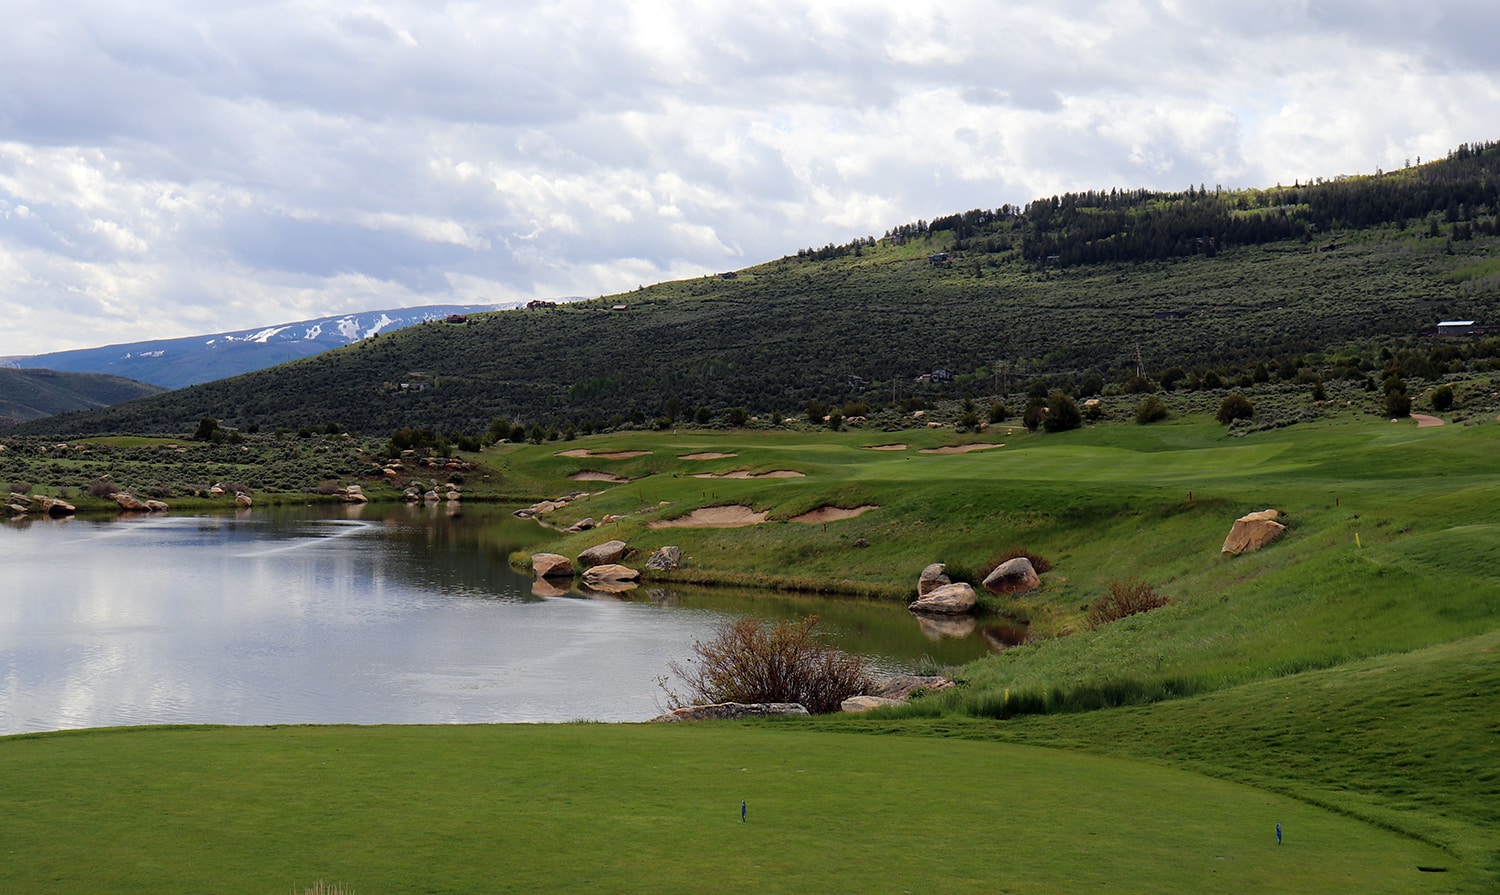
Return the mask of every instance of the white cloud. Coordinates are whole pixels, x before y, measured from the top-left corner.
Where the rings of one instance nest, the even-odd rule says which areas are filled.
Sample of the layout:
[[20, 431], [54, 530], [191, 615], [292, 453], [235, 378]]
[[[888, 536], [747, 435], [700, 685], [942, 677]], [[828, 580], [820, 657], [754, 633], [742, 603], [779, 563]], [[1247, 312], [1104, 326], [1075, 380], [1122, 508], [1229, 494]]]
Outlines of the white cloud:
[[1161, 0], [956, 0], [931, 8], [885, 0], [600, 3], [595, 0], [438, 6], [411, 0], [119, 4], [11, 0], [0, 44], [9, 74], [0, 114], [0, 354], [36, 352], [135, 338], [182, 335], [390, 305], [589, 295], [745, 264], [942, 214], [1087, 188], [1257, 185], [1395, 166], [1495, 136], [1500, 104], [1500, 58], [1489, 45], [1500, 11], [1446, 0], [1414, 7], [1389, 0], [1279, 0], [1267, 3]]

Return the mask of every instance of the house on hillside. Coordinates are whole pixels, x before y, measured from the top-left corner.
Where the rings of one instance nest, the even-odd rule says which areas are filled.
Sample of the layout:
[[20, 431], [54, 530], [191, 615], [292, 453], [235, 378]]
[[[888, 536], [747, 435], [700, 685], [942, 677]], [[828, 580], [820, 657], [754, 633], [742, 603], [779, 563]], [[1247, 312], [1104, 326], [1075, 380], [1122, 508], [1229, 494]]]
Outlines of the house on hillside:
[[1475, 335], [1484, 335], [1484, 330], [1473, 320], [1457, 320], [1453, 321], [1442, 321], [1437, 324], [1437, 332], [1440, 337], [1453, 337]]
[[528, 309], [543, 309], [554, 308], [558, 306], [557, 302], [542, 300], [530, 300], [525, 307]]

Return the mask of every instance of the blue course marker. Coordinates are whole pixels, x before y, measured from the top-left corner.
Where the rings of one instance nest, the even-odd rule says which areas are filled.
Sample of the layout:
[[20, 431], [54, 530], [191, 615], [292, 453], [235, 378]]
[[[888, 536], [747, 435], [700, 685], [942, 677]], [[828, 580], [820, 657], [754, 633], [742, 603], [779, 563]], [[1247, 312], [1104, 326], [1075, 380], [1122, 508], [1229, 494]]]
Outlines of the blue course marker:
[[[742, 822], [746, 822], [747, 818], [747, 807], [746, 802], [742, 799], [741, 808], [741, 816]], [[1279, 824], [1278, 826], [1278, 842], [1279, 840]]]
[[1279, 821], [1276, 825], [1276, 841], [1279, 846], [1282, 842], [1282, 837], [1283, 839], [1281, 823], [1280, 825]]

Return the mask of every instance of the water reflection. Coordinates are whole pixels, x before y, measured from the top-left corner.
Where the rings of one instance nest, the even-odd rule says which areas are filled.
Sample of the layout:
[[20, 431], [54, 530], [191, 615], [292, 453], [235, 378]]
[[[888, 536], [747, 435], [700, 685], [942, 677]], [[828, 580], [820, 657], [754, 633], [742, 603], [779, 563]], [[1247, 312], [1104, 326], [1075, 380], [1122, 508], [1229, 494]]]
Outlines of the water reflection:
[[640, 720], [657, 713], [657, 677], [723, 620], [742, 613], [782, 619], [818, 614], [840, 647], [873, 656], [881, 667], [905, 671], [922, 660], [958, 664], [990, 650], [983, 635], [942, 633], [933, 641], [900, 605], [818, 599], [763, 592], [644, 586], [617, 593], [540, 585], [508, 568], [508, 554], [538, 541], [540, 530], [498, 508], [351, 506], [200, 516], [130, 516], [108, 522], [81, 520], [0, 526], [0, 558], [8, 572], [0, 599], [0, 734], [70, 727], [152, 723], [377, 723], [600, 720]]

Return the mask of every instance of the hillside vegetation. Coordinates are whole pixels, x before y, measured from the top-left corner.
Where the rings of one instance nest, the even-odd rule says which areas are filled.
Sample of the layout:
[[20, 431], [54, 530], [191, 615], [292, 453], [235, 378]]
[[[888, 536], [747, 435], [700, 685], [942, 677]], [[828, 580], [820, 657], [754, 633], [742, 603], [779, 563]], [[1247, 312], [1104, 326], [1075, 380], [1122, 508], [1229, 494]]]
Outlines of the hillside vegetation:
[[1496, 184], [1500, 179], [1500, 146], [1463, 147], [1445, 160], [1402, 171], [1265, 190], [1083, 193], [903, 225], [876, 239], [827, 246], [725, 275], [673, 282], [558, 308], [476, 315], [463, 325], [429, 323], [318, 357], [97, 412], [49, 419], [27, 430], [57, 434], [187, 431], [203, 415], [240, 429], [330, 425], [381, 436], [405, 426], [479, 434], [496, 418], [584, 431], [636, 421], [716, 419], [736, 407], [758, 415], [798, 413], [809, 403], [889, 403], [920, 396], [1009, 393], [1035, 377], [1074, 391], [1092, 372], [1111, 382], [1141, 369], [1154, 378], [1173, 368], [1233, 377], [1264, 363], [1273, 366], [1355, 342], [1402, 346], [1449, 318], [1486, 320], [1499, 288]]
[[0, 368], [0, 430], [22, 422], [65, 412], [104, 407], [165, 391], [160, 387], [113, 375], [73, 373], [48, 370], [27, 370]]

